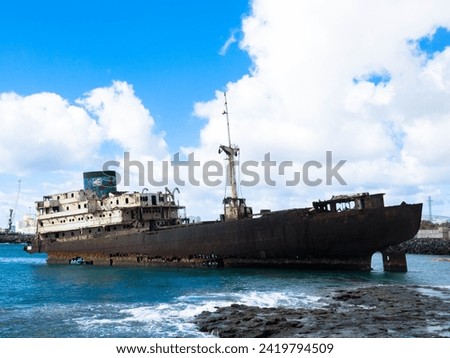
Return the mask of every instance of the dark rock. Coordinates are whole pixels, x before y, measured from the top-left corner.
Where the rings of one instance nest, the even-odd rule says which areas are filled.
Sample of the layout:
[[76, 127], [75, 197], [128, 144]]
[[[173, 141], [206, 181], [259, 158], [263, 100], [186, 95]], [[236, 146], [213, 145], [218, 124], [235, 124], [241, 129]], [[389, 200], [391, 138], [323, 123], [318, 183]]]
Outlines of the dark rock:
[[437, 255], [450, 255], [450, 240], [447, 240], [435, 238], [415, 238], [398, 245], [396, 248], [408, 254], [414, 254]]
[[[368, 337], [435, 337], [448, 336], [450, 332], [450, 290], [446, 288], [427, 288], [427, 290], [436, 291], [436, 295], [425, 295], [418, 291], [416, 286], [377, 286], [367, 287], [351, 290], [339, 290], [332, 295], [321, 300], [325, 307], [309, 309], [303, 308], [263, 308], [234, 304], [230, 306], [219, 308], [214, 312], [203, 312], [194, 319], [200, 331], [210, 333], [220, 337], [233, 337], [237, 338], [266, 337], [280, 338], [303, 337], [351, 338]], [[434, 329], [429, 329], [430, 324]]]

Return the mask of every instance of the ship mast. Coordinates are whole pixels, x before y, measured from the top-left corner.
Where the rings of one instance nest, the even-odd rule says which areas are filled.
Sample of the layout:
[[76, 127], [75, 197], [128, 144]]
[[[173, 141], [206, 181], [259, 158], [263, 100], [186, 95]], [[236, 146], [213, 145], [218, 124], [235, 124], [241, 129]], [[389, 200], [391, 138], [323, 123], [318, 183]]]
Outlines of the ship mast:
[[221, 145], [219, 150], [223, 150], [226, 153], [228, 162], [228, 175], [229, 183], [231, 187], [231, 198], [234, 203], [237, 199], [237, 186], [236, 182], [235, 161], [235, 157], [238, 155], [239, 149], [237, 146], [233, 146], [231, 143], [230, 127], [229, 123], [228, 106], [227, 101], [226, 92], [224, 92], [224, 99], [225, 109], [223, 113], [226, 117], [227, 124], [228, 140], [228, 146]]
[[231, 143], [228, 107], [226, 92], [224, 92], [225, 108], [222, 114], [226, 115], [228, 138], [228, 145], [220, 145], [219, 150], [219, 155], [222, 151], [227, 155], [228, 165], [227, 171], [228, 177], [228, 183], [231, 188], [231, 196], [225, 197], [223, 201], [224, 207], [224, 220], [235, 220], [251, 216], [252, 212], [251, 208], [247, 207], [244, 198], [238, 198], [236, 178], [236, 158], [239, 152], [239, 147]]

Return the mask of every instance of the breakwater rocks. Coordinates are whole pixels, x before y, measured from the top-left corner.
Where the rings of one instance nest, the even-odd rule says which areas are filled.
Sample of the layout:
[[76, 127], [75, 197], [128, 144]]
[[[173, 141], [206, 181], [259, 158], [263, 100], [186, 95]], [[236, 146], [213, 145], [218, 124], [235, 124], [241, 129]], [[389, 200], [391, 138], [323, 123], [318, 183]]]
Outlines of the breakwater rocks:
[[218, 308], [213, 312], [203, 312], [194, 320], [200, 331], [224, 338], [293, 338], [297, 337], [314, 338], [343, 338], [436, 337], [450, 337], [450, 290], [446, 288], [436, 288], [413, 286], [387, 285], [366, 287], [349, 290], [338, 290], [319, 301], [319, 308], [263, 308], [236, 304], [226, 307]]
[[0, 233], [0, 243], [25, 243], [30, 241], [34, 236], [34, 235], [21, 234], [17, 233]]
[[450, 240], [445, 240], [441, 238], [415, 238], [397, 246], [396, 249], [409, 254], [415, 254], [438, 255], [450, 255]]
[[410, 254], [444, 255], [450, 255], [450, 250], [449, 223], [436, 224], [429, 221], [423, 220], [420, 226], [420, 230], [414, 238], [395, 247], [395, 251], [401, 251]]

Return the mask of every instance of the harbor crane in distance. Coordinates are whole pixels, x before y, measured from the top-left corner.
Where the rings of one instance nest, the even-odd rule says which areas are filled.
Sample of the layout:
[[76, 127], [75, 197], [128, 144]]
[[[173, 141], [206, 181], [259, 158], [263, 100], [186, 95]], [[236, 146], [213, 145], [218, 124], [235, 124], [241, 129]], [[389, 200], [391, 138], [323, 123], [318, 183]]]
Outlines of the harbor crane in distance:
[[18, 183], [18, 190], [14, 206], [14, 209], [9, 209], [10, 213], [9, 212], [8, 227], [7, 231], [9, 232], [12, 232], [14, 219], [17, 209], [19, 199], [21, 188], [21, 181], [19, 178]]

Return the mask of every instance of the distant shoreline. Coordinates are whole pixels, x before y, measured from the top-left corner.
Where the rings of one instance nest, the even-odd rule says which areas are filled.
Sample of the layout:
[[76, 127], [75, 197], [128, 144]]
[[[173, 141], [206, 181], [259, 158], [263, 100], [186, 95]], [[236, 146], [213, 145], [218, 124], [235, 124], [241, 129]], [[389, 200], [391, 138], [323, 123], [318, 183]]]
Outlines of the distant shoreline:
[[15, 233], [0, 233], [0, 243], [26, 243], [30, 241], [34, 236], [34, 235]]

